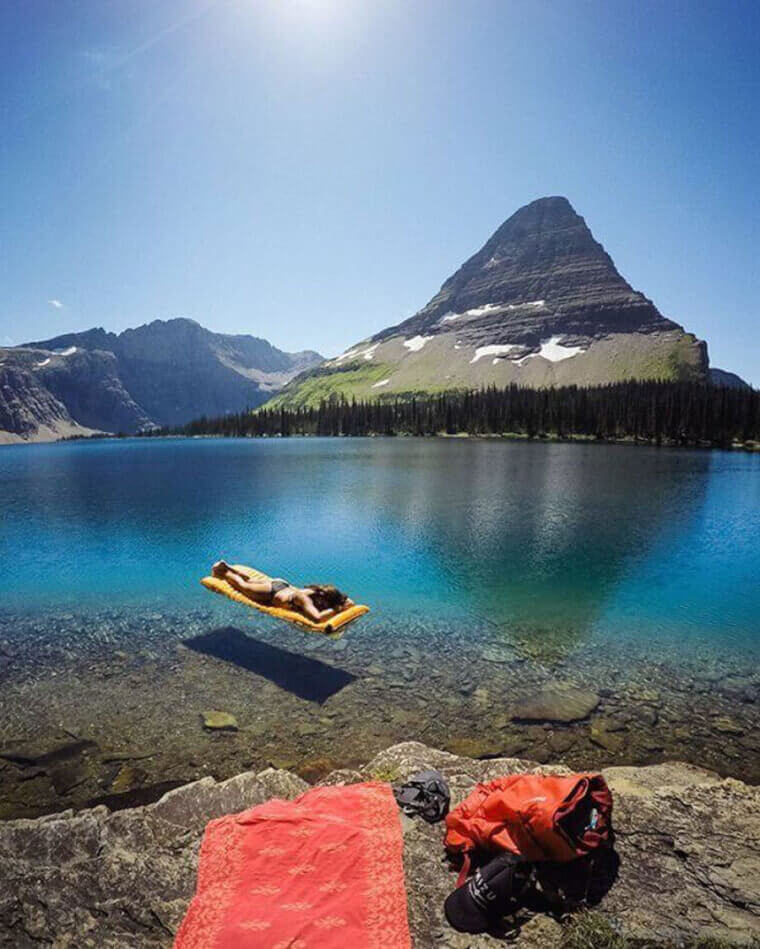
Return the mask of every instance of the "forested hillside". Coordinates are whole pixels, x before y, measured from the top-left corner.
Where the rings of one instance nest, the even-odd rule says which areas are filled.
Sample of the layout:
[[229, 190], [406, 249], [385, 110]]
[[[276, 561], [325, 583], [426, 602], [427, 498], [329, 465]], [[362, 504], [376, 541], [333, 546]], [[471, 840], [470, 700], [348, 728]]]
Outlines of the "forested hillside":
[[359, 401], [333, 397], [316, 407], [261, 409], [256, 412], [240, 413], [213, 419], [202, 418], [177, 431], [190, 435], [257, 436], [322, 435], [331, 436], [460, 434], [584, 437], [608, 440], [627, 439], [670, 444], [726, 446], [760, 441], [760, 392], [750, 388], [742, 389], [693, 383], [631, 382], [586, 388], [573, 386], [538, 390], [513, 386], [474, 391], [445, 393], [434, 397]]

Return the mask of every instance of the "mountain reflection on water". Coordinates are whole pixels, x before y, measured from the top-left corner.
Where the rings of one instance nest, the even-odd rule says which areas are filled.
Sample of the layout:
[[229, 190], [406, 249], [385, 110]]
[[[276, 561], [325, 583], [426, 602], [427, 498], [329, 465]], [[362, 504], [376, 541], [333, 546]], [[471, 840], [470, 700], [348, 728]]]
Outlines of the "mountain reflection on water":
[[437, 569], [436, 586], [442, 590], [442, 600], [454, 601], [490, 618], [506, 638], [530, 643], [542, 638], [549, 647], [571, 647], [593, 628], [620, 580], [634, 564], [643, 561], [664, 533], [680, 533], [700, 518], [706, 492], [710, 454], [671, 455], [663, 466], [656, 451], [601, 450], [596, 446], [483, 443], [446, 445], [433, 452], [425, 442], [383, 454], [380, 464], [370, 466], [354, 505], [363, 502], [399, 523], [407, 547], [423, 553]]

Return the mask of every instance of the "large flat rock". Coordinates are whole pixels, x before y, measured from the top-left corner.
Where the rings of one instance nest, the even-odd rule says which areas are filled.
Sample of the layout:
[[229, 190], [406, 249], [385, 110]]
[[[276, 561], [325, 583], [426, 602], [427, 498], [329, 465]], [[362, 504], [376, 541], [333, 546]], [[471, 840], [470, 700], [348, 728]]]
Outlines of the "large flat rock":
[[[0, 945], [23, 948], [43, 943], [61, 947], [122, 947], [169, 946], [194, 889], [199, 841], [207, 821], [224, 813], [235, 812], [275, 796], [293, 798], [308, 786], [291, 773], [269, 769], [258, 774], [246, 773], [221, 783], [207, 778], [170, 792], [153, 805], [111, 813], [105, 808], [0, 824]], [[760, 789], [681, 763], [668, 763], [644, 768], [611, 768], [604, 772], [615, 797], [617, 876], [597, 907], [627, 936], [651, 946], [688, 946], [710, 936], [728, 945], [747, 946], [760, 937]], [[490, 936], [468, 937], [453, 932], [445, 922], [442, 906], [455, 881], [443, 858], [443, 826], [402, 818], [410, 923], [416, 947], [494, 947], [499, 944]], [[476, 783], [509, 773], [566, 772], [566, 768], [507, 758], [483, 761], [449, 754], [411, 742], [390, 747], [359, 772], [344, 771], [326, 777], [326, 784], [379, 777], [400, 780], [425, 767], [440, 768], [451, 785], [453, 804], [461, 800]], [[550, 916], [525, 914], [515, 943], [523, 949], [549, 949], [560, 944], [563, 930]]]
[[60, 948], [169, 946], [194, 890], [199, 842], [207, 821], [226, 813], [236, 812], [274, 797], [294, 798], [308, 787], [303, 780], [289, 773], [270, 769], [259, 774], [246, 773], [220, 783], [209, 777], [169, 792], [153, 805], [111, 813], [103, 806], [76, 814], [69, 812], [35, 819], [0, 823], [0, 946], [28, 947], [51, 943]]
[[600, 702], [600, 696], [591, 690], [560, 682], [547, 685], [533, 696], [520, 703], [513, 709], [512, 716], [513, 720], [523, 722], [542, 722], [569, 723], [585, 719], [596, 709]]

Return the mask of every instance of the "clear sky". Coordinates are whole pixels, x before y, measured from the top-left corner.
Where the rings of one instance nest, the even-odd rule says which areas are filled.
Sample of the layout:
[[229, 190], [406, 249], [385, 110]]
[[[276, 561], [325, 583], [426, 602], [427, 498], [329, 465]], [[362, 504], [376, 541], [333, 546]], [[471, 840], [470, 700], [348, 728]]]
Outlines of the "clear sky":
[[115, 331], [160, 317], [189, 316], [218, 331], [254, 333], [285, 349], [315, 348], [327, 355], [416, 311], [516, 208], [541, 195], [566, 194], [633, 286], [651, 296], [662, 312], [708, 341], [712, 363], [760, 384], [760, 4], [756, 0], [588, 2], [485, 0], [0, 0], [0, 345], [100, 325]]

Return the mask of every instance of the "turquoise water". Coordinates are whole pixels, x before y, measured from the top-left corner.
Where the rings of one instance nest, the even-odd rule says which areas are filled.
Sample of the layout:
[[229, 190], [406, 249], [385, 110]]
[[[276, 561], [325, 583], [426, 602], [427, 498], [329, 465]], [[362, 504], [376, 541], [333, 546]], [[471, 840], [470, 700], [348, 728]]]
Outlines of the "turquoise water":
[[559, 641], [566, 650], [593, 638], [627, 640], [651, 651], [663, 643], [692, 657], [701, 642], [734, 654], [753, 653], [760, 641], [760, 455], [575, 444], [548, 444], [505, 441], [381, 439], [203, 440], [111, 440], [0, 449], [2, 528], [0, 532], [0, 625], [28, 614], [50, 615], [75, 609], [81, 618], [104, 609], [213, 610], [230, 621], [241, 622], [240, 609], [205, 592], [196, 582], [216, 557], [250, 564], [293, 581], [333, 581], [372, 607], [375, 623], [410, 613], [423, 653], [425, 621], [449, 622], [458, 635], [484, 624], [506, 638]]
[[[0, 449], [0, 749], [18, 742], [53, 743], [72, 735], [91, 743], [76, 768], [50, 774], [11, 764], [0, 768], [0, 819], [103, 803], [125, 806], [158, 797], [167, 787], [210, 774], [220, 778], [273, 765], [295, 769], [312, 782], [335, 768], [353, 767], [397, 741], [412, 740], [470, 756], [516, 756], [580, 768], [681, 759], [757, 783], [760, 774], [760, 455], [498, 440], [402, 439], [114, 440]], [[373, 609], [338, 640], [308, 634], [204, 591], [198, 581], [220, 555], [298, 581], [334, 581]], [[240, 730], [220, 736], [203, 731], [201, 713], [212, 708], [235, 714]], [[568, 687], [584, 689], [595, 710], [581, 720], [568, 720], [562, 697]], [[545, 690], [562, 705], [535, 722], [521, 711]]]

